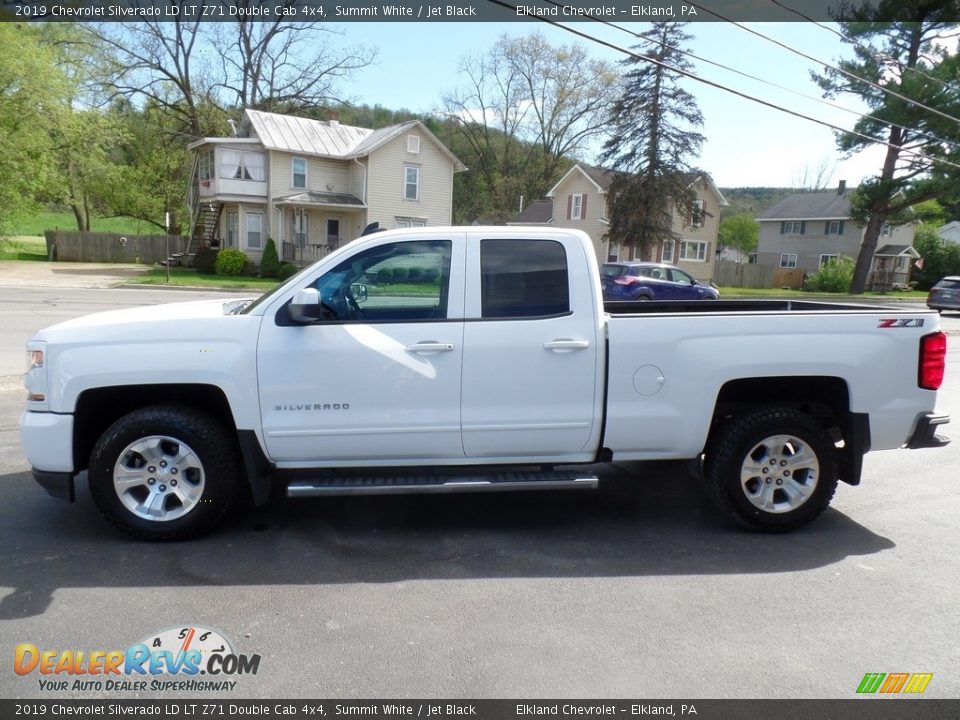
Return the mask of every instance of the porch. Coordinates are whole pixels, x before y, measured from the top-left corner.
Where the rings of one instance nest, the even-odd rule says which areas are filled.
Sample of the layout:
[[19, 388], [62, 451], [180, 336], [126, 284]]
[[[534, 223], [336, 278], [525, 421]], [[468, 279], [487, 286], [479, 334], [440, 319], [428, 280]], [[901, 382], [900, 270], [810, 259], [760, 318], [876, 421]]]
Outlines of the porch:
[[869, 289], [875, 291], [884, 291], [902, 289], [909, 289], [913, 264], [921, 255], [911, 246], [905, 246], [885, 245], [877, 250], [873, 259], [867, 283]]
[[348, 194], [307, 192], [273, 199], [278, 213], [277, 244], [281, 260], [304, 266], [319, 260], [356, 237], [366, 221], [367, 206], [356, 197]]

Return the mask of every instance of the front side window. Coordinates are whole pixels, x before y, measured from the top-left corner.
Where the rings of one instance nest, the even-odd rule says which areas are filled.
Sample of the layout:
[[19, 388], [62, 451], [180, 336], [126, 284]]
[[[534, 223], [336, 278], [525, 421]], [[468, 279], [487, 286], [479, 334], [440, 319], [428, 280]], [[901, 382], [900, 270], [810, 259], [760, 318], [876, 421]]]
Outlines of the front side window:
[[292, 173], [291, 186], [294, 188], [305, 189], [307, 186], [307, 159], [294, 157], [292, 161]]
[[705, 262], [707, 253], [707, 243], [703, 241], [682, 241], [680, 244], [680, 259], [686, 261]]
[[404, 169], [404, 199], [409, 200], [419, 200], [420, 167], [406, 166]]
[[375, 247], [350, 257], [322, 276], [315, 284], [323, 302], [335, 315], [335, 320], [360, 320], [366, 322], [399, 322], [446, 318], [447, 310], [448, 282], [453, 244], [447, 240], [393, 242]]
[[247, 247], [257, 249], [262, 247], [263, 223], [263, 217], [262, 213], [245, 213]]
[[481, 316], [486, 319], [553, 316], [570, 312], [570, 304], [566, 252], [561, 243], [550, 240], [482, 240], [480, 248], [481, 282]]
[[779, 268], [797, 268], [797, 254], [783, 253], [780, 257], [780, 261]]
[[671, 268], [669, 271], [671, 281], [688, 285], [693, 285], [695, 281], [690, 275], [676, 268]]

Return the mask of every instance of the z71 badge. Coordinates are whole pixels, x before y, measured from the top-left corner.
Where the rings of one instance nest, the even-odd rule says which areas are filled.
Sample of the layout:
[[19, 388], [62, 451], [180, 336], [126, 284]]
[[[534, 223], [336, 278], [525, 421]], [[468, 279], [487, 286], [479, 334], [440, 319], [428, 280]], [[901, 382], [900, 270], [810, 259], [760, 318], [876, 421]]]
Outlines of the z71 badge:
[[903, 328], [924, 327], [924, 318], [892, 319], [882, 319], [879, 321], [878, 328]]

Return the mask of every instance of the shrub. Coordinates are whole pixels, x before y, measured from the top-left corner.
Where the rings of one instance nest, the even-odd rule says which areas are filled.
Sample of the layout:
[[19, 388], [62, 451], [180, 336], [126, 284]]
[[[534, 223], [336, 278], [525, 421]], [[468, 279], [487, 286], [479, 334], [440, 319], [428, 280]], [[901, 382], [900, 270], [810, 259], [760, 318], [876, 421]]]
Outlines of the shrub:
[[844, 256], [835, 259], [831, 259], [810, 277], [810, 285], [815, 292], [845, 293], [849, 291], [853, 276], [855, 265], [853, 259]]
[[398, 284], [407, 282], [408, 278], [408, 268], [398, 267], [393, 270], [392, 282]]
[[284, 262], [279, 265], [277, 276], [280, 280], [286, 280], [298, 272], [299, 268], [295, 263], [289, 262]]
[[385, 285], [390, 284], [393, 280], [393, 269], [389, 268], [382, 268], [378, 270], [376, 279], [378, 285]]
[[193, 260], [193, 265], [199, 274], [212, 275], [215, 273], [216, 262], [219, 250], [207, 247], [199, 249], [195, 254]]
[[215, 268], [216, 275], [233, 276], [239, 276], [243, 273], [248, 261], [247, 253], [235, 248], [229, 248], [220, 251], [216, 257]]
[[260, 272], [262, 276], [273, 278], [279, 277], [280, 262], [275, 242], [272, 238], [268, 238], [260, 262]]
[[427, 268], [423, 270], [422, 281], [427, 284], [435, 283], [439, 280], [440, 272], [438, 268]]
[[422, 281], [423, 277], [423, 270], [417, 267], [413, 267], [408, 269], [407, 281], [413, 283], [418, 283]]

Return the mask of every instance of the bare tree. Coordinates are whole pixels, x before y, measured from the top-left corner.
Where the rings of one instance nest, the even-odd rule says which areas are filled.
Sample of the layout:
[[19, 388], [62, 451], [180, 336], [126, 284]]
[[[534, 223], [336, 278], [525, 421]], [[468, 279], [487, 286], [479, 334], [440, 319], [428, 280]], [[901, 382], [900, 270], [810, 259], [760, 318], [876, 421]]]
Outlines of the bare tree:
[[797, 170], [792, 183], [792, 187], [813, 192], [823, 191], [831, 187], [832, 180], [837, 171], [837, 162], [832, 160], [828, 157], [824, 157], [814, 164], [806, 163]]

